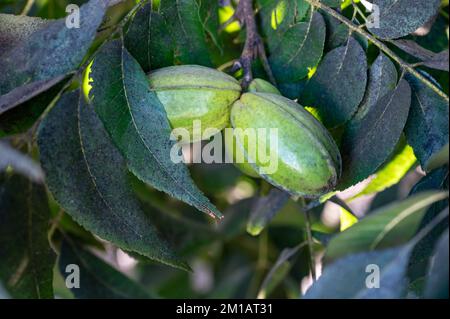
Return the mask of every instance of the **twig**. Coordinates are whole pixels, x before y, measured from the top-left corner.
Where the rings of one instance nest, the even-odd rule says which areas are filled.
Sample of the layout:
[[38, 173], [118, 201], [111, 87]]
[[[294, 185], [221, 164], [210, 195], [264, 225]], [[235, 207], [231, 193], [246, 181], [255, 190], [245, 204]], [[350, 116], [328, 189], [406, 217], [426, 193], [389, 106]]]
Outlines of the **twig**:
[[312, 278], [313, 281], [317, 280], [315, 268], [315, 261], [313, 244], [313, 240], [311, 226], [310, 211], [304, 209], [305, 207], [305, 202], [303, 198], [300, 198], [298, 202], [300, 203], [301, 207], [301, 213], [303, 213], [305, 217], [305, 222], [306, 240], [308, 247], [309, 255], [309, 259], [308, 261]]
[[235, 13], [232, 18], [224, 24], [229, 24], [234, 20], [238, 20], [242, 26], [246, 26], [246, 39], [242, 53], [239, 59], [236, 61], [231, 69], [231, 72], [235, 72], [240, 69], [242, 69], [244, 74], [242, 84], [243, 88], [247, 88], [253, 78], [252, 69], [252, 62], [259, 57], [270, 81], [274, 84], [277, 84], [269, 65], [263, 42], [259, 34], [258, 34], [253, 7], [253, 0], [241, 0], [238, 5]]
[[27, 15], [31, 9], [35, 1], [33, 0], [27, 0], [27, 1], [21, 13], [19, 14], [22, 15]]
[[321, 9], [330, 15], [343, 23], [351, 30], [358, 33], [366, 38], [392, 59], [400, 65], [400, 67], [415, 77], [448, 102], [449, 102], [449, 98], [438, 86], [421, 74], [421, 73], [414, 69], [414, 67], [405, 62], [399, 57], [385, 44], [376, 37], [359, 27], [355, 25], [345, 17], [340, 14], [336, 11], [317, 0], [305, 0], [313, 6]]

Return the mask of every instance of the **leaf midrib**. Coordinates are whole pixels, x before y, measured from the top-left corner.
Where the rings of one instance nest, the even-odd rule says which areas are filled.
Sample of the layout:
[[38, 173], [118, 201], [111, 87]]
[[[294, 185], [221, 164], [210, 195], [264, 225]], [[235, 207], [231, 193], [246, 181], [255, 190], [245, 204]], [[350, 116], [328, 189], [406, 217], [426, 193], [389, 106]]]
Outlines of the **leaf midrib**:
[[127, 87], [125, 83], [124, 61], [124, 57], [125, 49], [122, 41], [121, 56], [121, 78], [123, 86], [125, 101], [131, 118], [131, 122], [139, 138], [149, 153], [153, 158], [157, 164], [175, 184], [179, 187], [196, 203], [205, 210], [205, 212], [209, 215], [214, 218], [220, 218], [215, 216], [214, 212], [201, 202], [188, 190], [176, 179], [170, 174], [167, 174], [167, 168], [159, 160], [155, 155], [147, 144], [136, 124], [127, 93]]
[[141, 234], [125, 220], [123, 219], [121, 215], [118, 215], [106, 200], [97, 185], [94, 174], [93, 174], [85, 152], [82, 135], [80, 122], [81, 123], [80, 113], [81, 105], [81, 98], [79, 94], [78, 96], [77, 119], [77, 128], [80, 146], [80, 149], [82, 153], [84, 162], [88, 173], [90, 177], [89, 181], [90, 180], [96, 192], [99, 196], [101, 200], [107, 208], [125, 227], [129, 229], [135, 234], [142, 240], [145, 237]]

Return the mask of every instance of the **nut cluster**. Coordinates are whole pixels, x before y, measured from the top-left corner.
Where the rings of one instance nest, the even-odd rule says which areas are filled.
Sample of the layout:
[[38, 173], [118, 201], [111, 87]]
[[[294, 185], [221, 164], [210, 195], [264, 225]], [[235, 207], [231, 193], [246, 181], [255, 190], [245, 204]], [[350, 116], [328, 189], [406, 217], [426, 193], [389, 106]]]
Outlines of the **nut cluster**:
[[[277, 187], [293, 195], [312, 198], [330, 192], [336, 185], [341, 173], [341, 157], [337, 146], [325, 127], [298, 103], [282, 96], [276, 88], [264, 80], [256, 79], [249, 86], [249, 92], [242, 93], [238, 80], [222, 72], [201, 66], [185, 65], [164, 68], [153, 72], [149, 75], [150, 88], [155, 92], [164, 106], [172, 128], [185, 128], [192, 133], [194, 120], [201, 120], [204, 128], [214, 128], [218, 130], [231, 126], [234, 131], [234, 143], [226, 143], [226, 150], [235, 156], [244, 156], [247, 162], [236, 164], [244, 173], [254, 177], [261, 177]], [[273, 152], [273, 145], [267, 140], [257, 142], [257, 152], [249, 152], [250, 146], [244, 133], [246, 129], [272, 129], [277, 128], [277, 143], [275, 152], [278, 164], [277, 170], [269, 174], [264, 173], [262, 160], [257, 154]], [[211, 136], [203, 136], [204, 139]]]

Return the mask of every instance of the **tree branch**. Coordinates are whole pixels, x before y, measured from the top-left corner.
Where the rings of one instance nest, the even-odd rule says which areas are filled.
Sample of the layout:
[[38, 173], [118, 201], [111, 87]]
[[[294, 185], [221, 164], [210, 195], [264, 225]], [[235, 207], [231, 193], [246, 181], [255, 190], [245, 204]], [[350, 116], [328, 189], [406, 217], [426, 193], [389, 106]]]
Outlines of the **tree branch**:
[[415, 77], [423, 83], [448, 102], [449, 102], [449, 98], [438, 86], [421, 74], [421, 73], [414, 69], [414, 67], [405, 62], [399, 57], [386, 45], [376, 37], [361, 28], [361, 27], [354, 24], [349, 20], [345, 17], [340, 14], [336, 11], [317, 0], [305, 0], [313, 6], [321, 9], [330, 15], [343, 23], [353, 32], [355, 32], [361, 35], [370, 41], [382, 51], [392, 59], [399, 64], [401, 68]]
[[274, 84], [276, 84], [275, 80], [269, 65], [263, 42], [259, 34], [258, 34], [253, 7], [253, 0], [240, 0], [234, 16], [228, 21], [225, 23], [229, 23], [234, 19], [238, 20], [242, 26], [246, 26], [246, 39], [241, 56], [238, 61], [235, 62], [232, 68], [232, 72], [242, 69], [244, 74], [242, 84], [243, 88], [247, 88], [253, 78], [251, 63], [259, 57], [270, 80]]

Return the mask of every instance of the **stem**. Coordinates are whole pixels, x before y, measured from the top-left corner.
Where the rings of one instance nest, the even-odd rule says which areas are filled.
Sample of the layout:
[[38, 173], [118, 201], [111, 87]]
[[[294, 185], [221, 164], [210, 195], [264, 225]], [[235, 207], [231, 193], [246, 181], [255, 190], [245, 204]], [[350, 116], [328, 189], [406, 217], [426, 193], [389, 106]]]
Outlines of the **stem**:
[[27, 0], [27, 1], [21, 13], [19, 14], [22, 15], [27, 15], [31, 9], [34, 3], [34, 0]]
[[377, 38], [366, 31], [360, 27], [355, 25], [345, 17], [340, 14], [331, 8], [323, 4], [317, 0], [305, 0], [313, 6], [319, 8], [338, 20], [345, 24], [350, 30], [359, 34], [366, 38], [392, 59], [396, 62], [406, 71], [415, 77], [448, 102], [449, 102], [449, 97], [436, 85], [425, 77], [419, 72], [415, 70], [412, 66], [405, 62], [393, 52], [390, 48]]
[[308, 261], [312, 278], [313, 282], [317, 280], [315, 268], [314, 250], [313, 246], [313, 242], [311, 226], [311, 222], [310, 213], [308, 210], [304, 210], [305, 204], [305, 202], [303, 198], [299, 198], [299, 202], [301, 205], [301, 211], [304, 213], [305, 217], [305, 223], [306, 239], [308, 247], [309, 255], [309, 259]]
[[258, 34], [252, 0], [240, 0], [233, 18], [225, 23], [230, 23], [233, 19], [237, 19], [241, 24], [241, 25], [246, 27], [246, 39], [241, 56], [238, 61], [236, 61], [232, 69], [232, 72], [242, 69], [244, 73], [242, 84], [244, 89], [248, 87], [253, 78], [251, 63], [259, 56], [263, 66], [270, 80], [273, 84], [276, 84], [274, 77], [269, 65], [263, 42], [259, 34]]
[[306, 227], [306, 231], [308, 246], [309, 253], [310, 257], [309, 259], [310, 269], [313, 281], [317, 280], [315, 268], [315, 258], [314, 254], [313, 241], [311, 227], [310, 212], [306, 210], [305, 215]]

